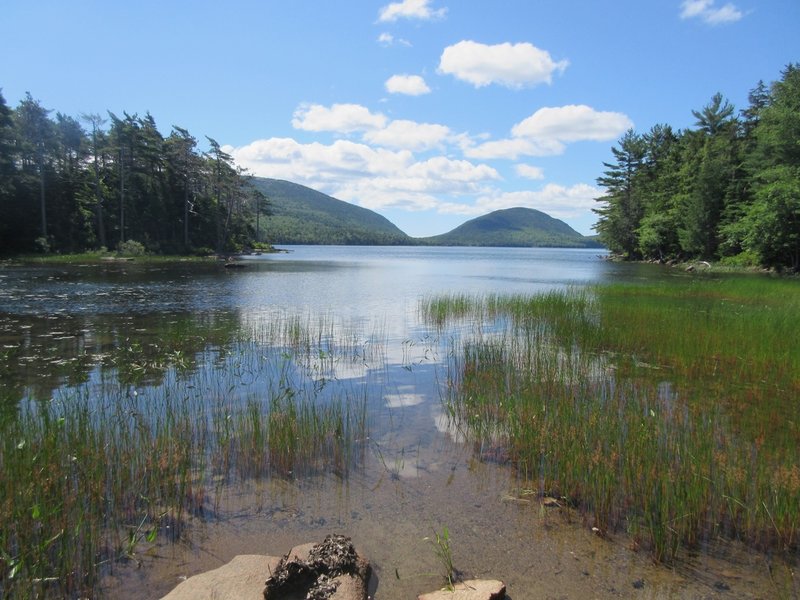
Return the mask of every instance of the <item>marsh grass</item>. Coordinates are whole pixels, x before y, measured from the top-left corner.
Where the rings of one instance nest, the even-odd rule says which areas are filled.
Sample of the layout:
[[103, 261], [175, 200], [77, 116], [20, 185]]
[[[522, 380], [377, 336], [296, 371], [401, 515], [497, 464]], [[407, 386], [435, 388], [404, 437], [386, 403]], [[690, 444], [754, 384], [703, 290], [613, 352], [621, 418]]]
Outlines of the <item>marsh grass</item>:
[[800, 297], [796, 281], [736, 277], [640, 285], [614, 285], [529, 296], [454, 297], [451, 312], [448, 297], [429, 300], [422, 307], [432, 322], [443, 327], [451, 319], [470, 319], [482, 324], [477, 334], [460, 342], [451, 366], [449, 413], [485, 456], [508, 455], [520, 477], [541, 494], [564, 498], [579, 508], [600, 534], [627, 530], [635, 546], [649, 550], [657, 561], [672, 561], [683, 549], [702, 548], [719, 537], [740, 540], [758, 549], [796, 556], [800, 539], [800, 423], [797, 412], [800, 389], [800, 339], [796, 334]]
[[450, 534], [447, 526], [443, 526], [442, 531], [433, 530], [433, 536], [423, 539], [431, 544], [437, 561], [441, 569], [442, 575], [446, 583], [445, 589], [449, 591], [453, 591], [458, 573], [454, 565]]
[[[342, 335], [326, 321], [314, 322], [288, 318], [233, 337], [227, 346], [210, 348], [187, 359], [171, 348], [167, 358], [148, 356], [131, 346], [126, 350], [129, 361], [116, 361], [77, 385], [61, 388], [49, 399], [23, 401], [15, 417], [0, 422], [0, 597], [82, 597], [94, 595], [99, 579], [120, 560], [133, 560], [162, 541], [179, 539], [192, 518], [215, 517], [224, 486], [255, 478], [289, 477], [331, 473], [344, 478], [362, 458], [368, 427], [365, 392], [336, 379], [339, 364], [363, 359], [355, 334], [343, 336], [351, 341], [333, 344]], [[158, 381], [132, 377], [130, 364], [150, 364], [157, 360]]]

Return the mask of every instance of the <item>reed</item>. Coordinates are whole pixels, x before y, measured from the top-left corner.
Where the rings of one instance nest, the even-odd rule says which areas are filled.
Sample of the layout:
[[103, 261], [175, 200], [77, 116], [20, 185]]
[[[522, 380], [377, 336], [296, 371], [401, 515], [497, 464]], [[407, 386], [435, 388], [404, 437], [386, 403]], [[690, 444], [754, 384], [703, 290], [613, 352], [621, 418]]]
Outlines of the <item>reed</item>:
[[[354, 361], [357, 341], [334, 343], [340, 332], [325, 320], [311, 324], [289, 318], [260, 330], [234, 336], [228, 344], [198, 353], [187, 360], [173, 349], [153, 357], [152, 350], [132, 343], [110, 363], [81, 384], [60, 388], [51, 399], [23, 401], [16, 415], [0, 423], [0, 597], [84, 597], [94, 595], [99, 579], [119, 560], [126, 560], [160, 542], [178, 539], [190, 521], [216, 512], [225, 486], [250, 479], [328, 473], [343, 477], [362, 459], [368, 426], [365, 392], [335, 378], [338, 363]], [[131, 365], [142, 365], [140, 377]]]
[[451, 313], [447, 296], [423, 303], [422, 309], [438, 327], [467, 317], [480, 325], [473, 336], [460, 340], [461, 349], [452, 353], [448, 411], [486, 457], [506, 455], [513, 461], [521, 478], [541, 493], [561, 497], [580, 508], [599, 533], [627, 530], [635, 546], [648, 549], [657, 561], [671, 561], [683, 548], [699, 548], [719, 537], [740, 540], [762, 550], [797, 553], [800, 527], [800, 428], [794, 416], [800, 385], [800, 342], [794, 333], [800, 302], [796, 281], [759, 278], [724, 278], [643, 285], [615, 285], [532, 296], [492, 296], [471, 300], [457, 298]]

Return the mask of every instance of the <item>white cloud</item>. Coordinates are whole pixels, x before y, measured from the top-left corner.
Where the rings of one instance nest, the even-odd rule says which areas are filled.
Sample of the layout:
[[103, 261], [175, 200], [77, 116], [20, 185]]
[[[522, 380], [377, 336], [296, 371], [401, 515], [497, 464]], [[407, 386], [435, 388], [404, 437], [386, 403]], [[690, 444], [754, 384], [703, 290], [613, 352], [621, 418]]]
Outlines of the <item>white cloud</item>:
[[442, 156], [412, 164], [406, 169], [384, 177], [376, 177], [353, 179], [342, 183], [334, 195], [338, 198], [355, 202], [362, 206], [375, 210], [390, 208], [399, 208], [412, 211], [433, 210], [440, 213], [459, 214], [467, 214], [465, 205], [453, 200], [462, 197], [472, 197], [483, 194], [489, 194], [491, 189], [487, 184], [492, 181], [500, 179], [499, 173], [494, 169], [485, 165], [477, 165], [464, 160], [452, 160]]
[[623, 113], [598, 111], [586, 105], [568, 105], [560, 107], [545, 107], [537, 110], [534, 114], [512, 127], [512, 138], [488, 141], [478, 144], [464, 144], [462, 149], [466, 157], [483, 160], [498, 159], [516, 160], [522, 156], [548, 156], [559, 155], [565, 151], [567, 143], [579, 141], [607, 141], [616, 139], [633, 125], [632, 121]]
[[614, 140], [634, 125], [624, 113], [599, 111], [585, 105], [568, 105], [560, 107], [544, 107], [512, 128], [512, 136], [539, 141], [570, 142], [586, 140], [599, 141]]
[[602, 191], [595, 187], [585, 184], [578, 184], [568, 187], [551, 183], [536, 191], [522, 191], [499, 193], [483, 196], [478, 198], [473, 209], [475, 214], [483, 214], [496, 210], [517, 207], [526, 207], [542, 211], [555, 218], [564, 219], [584, 215], [598, 204], [594, 199], [602, 195]]
[[411, 19], [428, 20], [442, 18], [446, 12], [446, 8], [434, 9], [430, 7], [430, 0], [403, 0], [400, 2], [394, 2], [382, 7], [379, 13], [379, 22], [391, 22], [403, 18]]
[[387, 47], [393, 45], [394, 43], [410, 47], [412, 45], [409, 41], [402, 38], [396, 38], [391, 34], [387, 32], [382, 32], [378, 37], [377, 41], [382, 45]]
[[483, 160], [500, 159], [516, 160], [521, 156], [547, 156], [561, 154], [566, 146], [557, 140], [535, 140], [519, 138], [506, 139], [488, 141], [475, 146], [464, 146], [463, 151], [466, 157]]
[[717, 25], [739, 21], [744, 15], [736, 6], [730, 3], [720, 7], [715, 7], [715, 0], [684, 0], [681, 5], [681, 10], [680, 17], [683, 19], [698, 18], [711, 25]]
[[450, 201], [445, 199], [490, 193], [489, 183], [500, 179], [499, 173], [487, 165], [439, 156], [417, 162], [409, 150], [396, 151], [372, 147], [347, 140], [339, 140], [329, 145], [317, 143], [303, 144], [289, 138], [273, 138], [255, 141], [239, 148], [229, 147], [224, 148], [238, 164], [257, 176], [289, 180], [372, 209], [399, 207], [411, 210], [439, 210]]
[[542, 168], [530, 165], [524, 164], [516, 164], [515, 167], [515, 171], [518, 176], [528, 179], [539, 180], [544, 179], [544, 172]]
[[514, 89], [518, 89], [543, 83], [551, 83], [554, 71], [563, 72], [569, 64], [566, 60], [555, 62], [547, 51], [542, 50], [529, 43], [487, 45], [471, 41], [461, 41], [444, 49], [440, 59], [439, 72], [452, 75], [479, 88], [494, 83]]
[[303, 104], [295, 111], [291, 124], [297, 129], [312, 131], [330, 131], [344, 133], [350, 133], [356, 131], [367, 131], [384, 127], [387, 119], [384, 115], [372, 113], [366, 107], [355, 104], [333, 104], [330, 108], [315, 104]]
[[393, 120], [385, 128], [365, 133], [364, 140], [370, 143], [386, 147], [406, 149], [416, 151], [421, 151], [437, 147], [444, 143], [451, 135], [450, 129], [443, 125], [424, 123], [418, 123], [408, 120]]
[[499, 173], [493, 168], [486, 165], [476, 165], [466, 160], [455, 160], [442, 156], [439, 156], [411, 165], [407, 171], [408, 175], [413, 178], [422, 178], [429, 181], [436, 180], [449, 184], [454, 182], [471, 183], [483, 181], [500, 179]]
[[255, 175], [289, 180], [306, 185], [328, 183], [350, 178], [379, 176], [401, 172], [413, 164], [413, 155], [407, 151], [394, 151], [372, 148], [366, 145], [346, 140], [338, 140], [331, 144], [312, 143], [302, 144], [291, 138], [272, 138], [256, 141], [238, 148], [225, 148], [237, 164], [246, 168]]
[[684, 0], [681, 6], [682, 9], [681, 14], [681, 18], [685, 19], [688, 18], [700, 17], [710, 6], [713, 2], [713, 0]]
[[394, 75], [385, 82], [385, 89], [390, 93], [402, 94], [414, 96], [422, 95], [430, 93], [430, 89], [423, 78], [417, 75]]

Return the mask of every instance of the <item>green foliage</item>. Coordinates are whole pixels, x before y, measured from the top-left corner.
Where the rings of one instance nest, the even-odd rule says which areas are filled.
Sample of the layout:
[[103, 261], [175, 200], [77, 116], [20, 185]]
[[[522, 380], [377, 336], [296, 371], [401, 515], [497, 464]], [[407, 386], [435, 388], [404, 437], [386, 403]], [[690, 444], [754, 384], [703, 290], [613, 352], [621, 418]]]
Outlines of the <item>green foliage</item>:
[[780, 166], [762, 172], [761, 179], [756, 188], [753, 202], [742, 221], [743, 236], [742, 246], [759, 257], [761, 264], [771, 267], [781, 268], [786, 267], [794, 271], [800, 270], [800, 167]]
[[90, 131], [84, 131], [79, 120], [57, 112], [55, 117], [28, 93], [16, 109], [9, 109], [0, 94], [0, 254], [16, 254], [34, 251], [78, 253], [103, 247], [116, 247], [128, 239], [142, 240], [150, 250], [165, 253], [184, 253], [199, 245], [213, 247], [218, 251], [229, 251], [246, 247], [253, 238], [250, 218], [255, 202], [249, 179], [213, 141], [210, 154], [199, 153], [194, 138], [185, 130], [175, 126], [167, 139], [160, 133], [152, 116], [123, 113], [121, 117], [109, 112], [109, 120], [94, 114], [80, 116]]
[[597, 181], [606, 191], [598, 200], [603, 206], [594, 210], [600, 217], [596, 228], [602, 241], [613, 252], [626, 259], [688, 259], [725, 260], [726, 264], [750, 264], [755, 256], [759, 266], [800, 271], [800, 207], [798, 199], [798, 176], [800, 169], [800, 68], [790, 64], [768, 91], [762, 82], [750, 93], [750, 106], [737, 117], [731, 104], [717, 93], [702, 110], [692, 111], [697, 129], [674, 133], [668, 126], [656, 126], [645, 136], [628, 131], [612, 150], [615, 160]]
[[129, 240], [120, 243], [118, 247], [118, 254], [125, 256], [142, 256], [147, 253], [143, 244], [134, 240]]
[[46, 254], [50, 252], [50, 244], [48, 239], [44, 236], [40, 236], [34, 240], [34, 245], [37, 253]]
[[631, 259], [639, 258], [637, 239], [635, 233], [640, 225], [643, 214], [643, 201], [639, 176], [646, 153], [645, 139], [630, 129], [619, 141], [619, 148], [611, 148], [615, 158], [615, 163], [604, 163], [607, 169], [597, 182], [607, 190], [607, 195], [599, 200], [606, 202], [604, 207], [595, 211], [601, 216], [597, 229], [600, 238], [611, 251]]

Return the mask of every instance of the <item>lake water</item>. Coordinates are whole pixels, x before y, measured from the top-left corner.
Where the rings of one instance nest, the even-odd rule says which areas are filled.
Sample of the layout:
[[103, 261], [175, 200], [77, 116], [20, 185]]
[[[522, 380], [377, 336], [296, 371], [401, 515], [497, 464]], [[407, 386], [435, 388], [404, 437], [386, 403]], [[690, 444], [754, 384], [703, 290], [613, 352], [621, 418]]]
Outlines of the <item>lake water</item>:
[[[725, 557], [698, 556], [674, 570], [653, 566], [647, 556], [630, 551], [623, 536], [601, 540], [584, 525], [519, 494], [520, 484], [509, 467], [481, 461], [479, 453], [450, 428], [441, 404], [452, 338], [465, 332], [439, 332], [426, 327], [419, 317], [419, 300], [442, 294], [529, 294], [610, 281], [683, 276], [657, 266], [620, 264], [603, 260], [597, 250], [296, 246], [283, 253], [245, 257], [239, 270], [214, 263], [139, 264], [135, 262], [39, 267], [6, 265], [0, 268], [1, 409], [12, 414], [20, 404], [99, 389], [116, 376], [118, 385], [142, 397], [158, 398], [167, 389], [200, 390], [224, 368], [230, 369], [269, 349], [240, 343], [277, 323], [296, 318], [345, 347], [355, 358], [327, 364], [322, 357], [293, 375], [313, 392], [329, 381], [332, 389], [364, 395], [370, 425], [362, 461], [344, 478], [334, 474], [305, 474], [226, 485], [219, 493], [213, 518], [195, 519], [179, 543], [164, 542], [139, 557], [142, 568], [119, 566], [103, 582], [109, 597], [153, 598], [168, 592], [181, 578], [222, 564], [238, 554], [285, 554], [292, 546], [339, 532], [350, 536], [375, 565], [378, 599], [413, 598], [442, 584], [432, 546], [425, 538], [446, 527], [451, 535], [455, 566], [470, 576], [504, 579], [512, 598], [711, 598], [727, 587], [727, 597], [759, 597], [770, 584], [759, 559], [733, 547], [724, 549]], [[269, 375], [256, 370], [227, 391], [244, 400], [264, 391]], [[132, 346], [149, 357], [151, 367], [134, 374], [124, 360]], [[174, 366], [177, 355], [185, 365], [179, 370]]]

